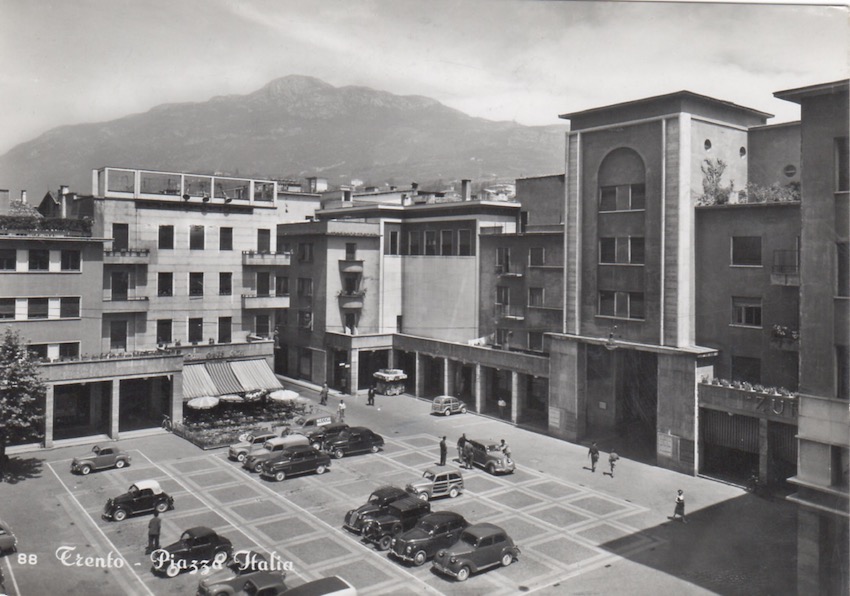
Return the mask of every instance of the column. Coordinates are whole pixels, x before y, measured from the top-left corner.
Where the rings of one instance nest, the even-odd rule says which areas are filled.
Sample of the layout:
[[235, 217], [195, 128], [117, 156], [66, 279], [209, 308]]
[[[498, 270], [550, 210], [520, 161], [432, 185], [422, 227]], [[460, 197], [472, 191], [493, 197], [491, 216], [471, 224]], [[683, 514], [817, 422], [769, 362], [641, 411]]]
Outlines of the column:
[[110, 428], [110, 437], [114, 440], [120, 439], [119, 432], [120, 400], [120, 380], [114, 378], [111, 382], [112, 389], [111, 394], [110, 413], [111, 417]]
[[48, 384], [46, 388], [45, 399], [44, 422], [45, 433], [44, 436], [44, 448], [53, 448], [54, 418], [54, 401], [55, 397], [54, 390], [54, 385]]
[[443, 358], [443, 395], [454, 395], [454, 363], [447, 358]]
[[476, 363], [474, 366], [473, 393], [475, 412], [481, 412], [483, 400], [483, 372], [481, 364]]
[[349, 373], [349, 382], [350, 394], [356, 396], [359, 388], [359, 350], [352, 348], [349, 353], [349, 368], [347, 369]]
[[759, 459], [758, 472], [759, 478], [762, 483], [769, 483], [772, 479], [770, 476], [772, 472], [769, 466], [770, 456], [770, 451], [768, 427], [769, 423], [765, 418], [758, 419], [759, 427]]
[[415, 396], [420, 397], [424, 395], [424, 388], [425, 386], [423, 357], [419, 352], [415, 352]]
[[525, 403], [527, 399], [527, 377], [523, 374], [512, 370], [511, 389], [512, 393], [511, 406], [511, 419], [515, 424], [519, 422], [522, 413], [526, 406]]
[[183, 415], [183, 402], [182, 379], [182, 371], [169, 376], [171, 377], [171, 392], [170, 415], [173, 424], [182, 423]]
[[391, 347], [388, 351], [388, 368], [392, 369], [396, 368], [396, 351], [392, 348]]

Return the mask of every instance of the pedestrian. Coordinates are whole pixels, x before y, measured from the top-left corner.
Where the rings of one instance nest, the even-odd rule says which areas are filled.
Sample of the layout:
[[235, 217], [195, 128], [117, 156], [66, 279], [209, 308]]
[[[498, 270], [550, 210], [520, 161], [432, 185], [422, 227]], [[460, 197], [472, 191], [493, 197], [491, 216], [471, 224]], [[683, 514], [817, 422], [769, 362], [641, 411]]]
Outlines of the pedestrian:
[[615, 450], [612, 449], [609, 456], [610, 475], [612, 479], [614, 476], [614, 471], [615, 465], [619, 457]]
[[501, 443], [499, 447], [500, 449], [509, 460], [511, 459], [511, 453], [510, 449], [508, 445], [503, 438], [502, 440], [501, 438]]
[[345, 404], [343, 400], [340, 400], [338, 408], [338, 416], [339, 422], [344, 422], [345, 418], [346, 405]]
[[159, 517], [159, 512], [155, 510], [151, 519], [148, 525], [148, 545], [146, 550], [146, 554], [150, 554], [155, 550], [160, 548], [160, 543], [159, 541], [161, 529], [161, 520]]
[[673, 515], [670, 519], [675, 520], [677, 516], [680, 516], [682, 522], [687, 523], [685, 516], [685, 500], [683, 490], [679, 489], [677, 495], [675, 503], [675, 507]]
[[458, 459], [462, 466], [464, 462], [464, 446], [467, 440], [464, 432], [460, 438], [457, 440]]
[[375, 394], [375, 388], [374, 384], [368, 388], [367, 397], [367, 405], [372, 406], [374, 406]]
[[593, 442], [589, 449], [588, 456], [590, 457], [592, 466], [592, 472], [594, 472], [599, 458], [599, 450], [596, 442]]
[[507, 402], [503, 399], [499, 399], [497, 403], [499, 410], [501, 420], [505, 418], [504, 413], [507, 406]]
[[340, 380], [341, 393], [343, 393], [343, 394], [347, 393], [347, 386], [348, 382], [346, 377], [344, 375]]
[[324, 382], [321, 389], [320, 394], [320, 405], [327, 405], [327, 401], [328, 397], [329, 389], [327, 382]]
[[464, 464], [465, 468], [469, 469], [473, 469], [473, 462], [474, 450], [471, 442], [467, 440], [464, 444], [464, 449], [463, 447], [464, 455]]
[[446, 463], [447, 453], [446, 436], [443, 436], [439, 444], [440, 452], [440, 461], [439, 465], [444, 467]]

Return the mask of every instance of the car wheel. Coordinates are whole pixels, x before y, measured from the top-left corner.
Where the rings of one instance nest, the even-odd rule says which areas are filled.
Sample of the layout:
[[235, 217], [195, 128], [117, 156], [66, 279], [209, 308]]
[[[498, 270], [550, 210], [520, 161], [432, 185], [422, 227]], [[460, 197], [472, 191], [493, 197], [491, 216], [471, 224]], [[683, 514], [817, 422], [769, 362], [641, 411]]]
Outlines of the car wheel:
[[379, 540], [377, 546], [378, 550], [385, 551], [389, 549], [391, 545], [392, 541], [392, 535], [383, 535]]
[[256, 473], [260, 473], [262, 470], [262, 464], [260, 463], [258, 463], [254, 466], [253, 471]]
[[428, 501], [429, 499], [429, 495], [427, 491], [422, 491], [424, 492], [421, 492], [416, 495], [420, 500], [424, 501]]
[[513, 561], [513, 557], [512, 553], [508, 552], [507, 552], [502, 556], [501, 561], [501, 565], [505, 567], [510, 565]]
[[381, 449], [380, 448], [377, 444], [371, 446], [371, 452], [374, 453], [379, 453], [377, 452]]
[[491, 463], [486, 466], [486, 468], [487, 472], [492, 475], [495, 475], [496, 472], [495, 465]]
[[316, 470], [316, 473], [320, 475], [324, 473], [328, 469], [323, 465], [319, 465]]
[[82, 465], [80, 469], [81, 474], [86, 475], [88, 475], [92, 470], [92, 466], [88, 465]]
[[464, 407], [462, 409], [461, 407], [460, 413], [463, 414], [467, 413], [467, 409], [468, 408]]
[[113, 514], [113, 518], [114, 520], [119, 522], [125, 520], [127, 516], [127, 512], [123, 509], [117, 509]]
[[462, 582], [468, 579], [470, 574], [470, 570], [468, 566], [462, 566], [458, 571], [456, 577], [458, 581]]
[[176, 565], [172, 564], [167, 567], [166, 572], [166, 576], [170, 578], [174, 578], [175, 577], [179, 574], [180, 570], [180, 568]]
[[285, 472], [281, 471], [279, 471], [275, 473], [275, 480], [279, 482], [285, 480], [286, 476]]
[[243, 463], [246, 457], [246, 453], [238, 453], [236, 457], [237, 462], [241, 463], [239, 464]]
[[213, 562], [218, 566], [223, 566], [228, 559], [229, 555], [226, 551], [222, 550], [215, 553], [213, 558]]
[[445, 416], [449, 416], [451, 414], [451, 410], [448, 408], [444, 410], [443, 415]]
[[455, 487], [452, 487], [449, 492], [449, 497], [451, 498], [455, 498], [460, 494], [459, 490]]
[[337, 459], [341, 459], [344, 455], [344, 453], [342, 449], [336, 449], [333, 453], [334, 457]]
[[413, 561], [414, 565], [419, 566], [423, 565], [426, 561], [427, 557], [425, 551], [419, 551], [413, 556]]
[[126, 465], [126, 461], [120, 459], [116, 461], [115, 467], [119, 469], [123, 468]]
[[161, 501], [156, 504], [155, 509], [157, 512], [162, 513], [166, 512], [168, 509], [168, 503], [165, 501]]

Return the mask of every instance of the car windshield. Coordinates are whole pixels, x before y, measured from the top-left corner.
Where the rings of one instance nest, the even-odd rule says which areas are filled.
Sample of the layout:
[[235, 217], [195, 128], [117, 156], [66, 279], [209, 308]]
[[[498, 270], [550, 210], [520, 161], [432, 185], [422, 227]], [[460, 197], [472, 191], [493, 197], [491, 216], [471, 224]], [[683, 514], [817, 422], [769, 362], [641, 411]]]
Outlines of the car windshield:
[[435, 474], [431, 472], [427, 471], [423, 473], [423, 478], [433, 481], [435, 478]]
[[465, 543], [471, 546], [476, 546], [476, 540], [475, 536], [467, 532], [463, 532], [461, 536], [460, 541]]
[[436, 527], [431, 522], [427, 521], [419, 521], [419, 528], [424, 531], [430, 534], [434, 533]]
[[270, 451], [273, 450], [274, 446], [270, 441], [268, 441], [263, 444], [263, 448]]
[[92, 448], [92, 452], [96, 454], [100, 452], [100, 448], [99, 446], [95, 446]]
[[132, 495], [137, 495], [139, 492], [139, 490], [137, 486], [136, 485], [132, 485], [129, 489], [128, 493], [129, 492]]
[[378, 504], [384, 501], [384, 498], [382, 497], [377, 493], [372, 493], [368, 499], [368, 503], [377, 504]]

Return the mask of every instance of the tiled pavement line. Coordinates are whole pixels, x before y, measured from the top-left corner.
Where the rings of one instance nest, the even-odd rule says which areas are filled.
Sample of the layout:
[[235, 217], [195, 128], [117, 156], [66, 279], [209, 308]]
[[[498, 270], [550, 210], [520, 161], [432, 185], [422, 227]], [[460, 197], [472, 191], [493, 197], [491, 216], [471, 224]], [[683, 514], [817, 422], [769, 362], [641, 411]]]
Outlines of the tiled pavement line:
[[[120, 554], [121, 552], [103, 530], [97, 524], [91, 516], [77, 499], [72, 492], [53, 467], [52, 462], [45, 462], [45, 465], [49, 468], [66, 492], [69, 497], [83, 513], [91, 524], [97, 531], [103, 539], [107, 542], [114, 552]], [[126, 569], [129, 570], [139, 583], [150, 596], [154, 595], [129, 562], [121, 555], [126, 564], [120, 570]], [[132, 583], [126, 580], [123, 573], [115, 573], [115, 577], [119, 584], [127, 590], [126, 594], [134, 594]], [[80, 530], [92, 544], [97, 544], [98, 542], [91, 533], [86, 524], [78, 524]], [[69, 507], [60, 501], [68, 512], [71, 519], [75, 517]]]
[[15, 596], [13, 595], [21, 596], [21, 592], [16, 580], [11, 563], [10, 562], [10, 557], [4, 557], [6, 565], [8, 572], [8, 576], [11, 580], [12, 584], [14, 588], [14, 592], [8, 596]]

